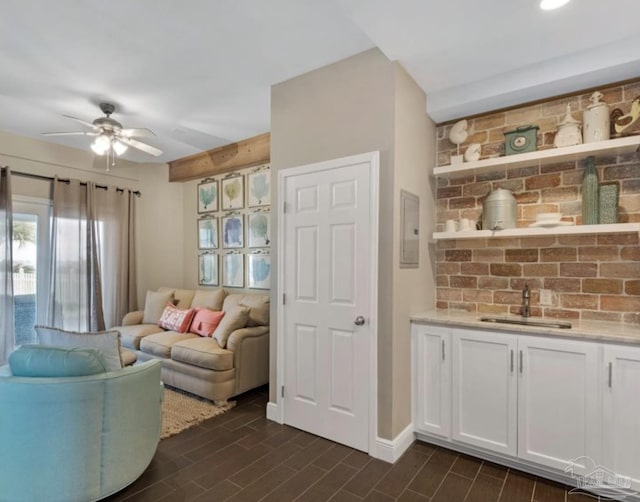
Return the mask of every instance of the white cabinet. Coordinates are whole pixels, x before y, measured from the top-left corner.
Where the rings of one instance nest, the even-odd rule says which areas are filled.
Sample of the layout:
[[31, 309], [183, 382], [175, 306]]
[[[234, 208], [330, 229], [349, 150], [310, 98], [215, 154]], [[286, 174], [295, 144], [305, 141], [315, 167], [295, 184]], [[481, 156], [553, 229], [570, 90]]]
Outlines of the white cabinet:
[[451, 428], [451, 372], [450, 329], [440, 326], [412, 324], [413, 378], [413, 418], [415, 426], [421, 431], [446, 438], [450, 438]]
[[603, 444], [602, 467], [619, 475], [631, 477], [632, 489], [640, 491], [640, 348], [632, 347], [605, 345], [603, 353], [604, 359], [603, 397]]
[[591, 467], [582, 457], [599, 458], [600, 415], [598, 401], [598, 353], [599, 345], [595, 343], [529, 336], [518, 336], [518, 457], [532, 462], [563, 470], [572, 464], [576, 473], [585, 474]]
[[576, 473], [583, 473], [588, 467], [580, 460], [572, 462], [580, 457], [598, 458], [599, 454], [598, 363], [598, 345], [593, 343], [524, 335], [505, 334], [472, 330], [455, 329], [452, 334], [453, 346], [453, 439], [465, 443], [558, 469], [573, 465]]
[[454, 440], [508, 455], [516, 455], [517, 451], [516, 435], [517, 417], [517, 380], [515, 376], [515, 353], [517, 349], [517, 336], [472, 330], [454, 329], [452, 333], [453, 371], [452, 385], [453, 407], [453, 427], [452, 436]]
[[414, 423], [416, 432], [445, 443], [455, 442], [459, 448], [470, 453], [491, 452], [544, 476], [539, 467], [550, 468], [558, 475], [622, 476], [621, 484], [628, 479], [631, 489], [640, 492], [640, 347], [568, 339], [557, 336], [543, 336], [415, 323], [412, 328], [413, 344], [413, 381]]

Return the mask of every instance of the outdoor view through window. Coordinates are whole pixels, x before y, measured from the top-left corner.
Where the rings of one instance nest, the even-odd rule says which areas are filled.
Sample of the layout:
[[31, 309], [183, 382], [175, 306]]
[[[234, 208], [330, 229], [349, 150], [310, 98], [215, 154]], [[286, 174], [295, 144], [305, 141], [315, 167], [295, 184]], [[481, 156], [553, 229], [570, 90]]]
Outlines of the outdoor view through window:
[[37, 246], [37, 215], [14, 213], [13, 234], [13, 282], [15, 302], [15, 341], [16, 345], [35, 342], [35, 333], [33, 328], [36, 322], [36, 300]]

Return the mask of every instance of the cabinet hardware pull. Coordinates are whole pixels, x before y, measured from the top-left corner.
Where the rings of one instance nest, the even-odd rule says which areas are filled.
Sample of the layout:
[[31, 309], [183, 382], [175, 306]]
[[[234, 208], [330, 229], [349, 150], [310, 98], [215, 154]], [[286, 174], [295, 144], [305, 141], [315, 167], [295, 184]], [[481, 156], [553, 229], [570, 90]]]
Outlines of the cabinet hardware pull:
[[445, 358], [445, 342], [443, 338], [442, 343], [442, 359], [444, 362]]
[[513, 375], [514, 369], [514, 352], [512, 349], [510, 352], [510, 371]]
[[608, 387], [611, 388], [612, 386], [612, 362], [609, 362], [608, 367]]
[[520, 350], [519, 355], [520, 372], [522, 375], [523, 371], [523, 352], [524, 351]]

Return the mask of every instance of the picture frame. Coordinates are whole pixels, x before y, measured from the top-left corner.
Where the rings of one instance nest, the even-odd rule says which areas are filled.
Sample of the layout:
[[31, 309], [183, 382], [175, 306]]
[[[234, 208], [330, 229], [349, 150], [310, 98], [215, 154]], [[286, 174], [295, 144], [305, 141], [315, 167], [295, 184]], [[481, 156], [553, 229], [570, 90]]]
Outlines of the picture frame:
[[211, 253], [204, 253], [199, 255], [199, 262], [198, 281], [200, 285], [207, 286], [219, 286], [218, 255]]
[[244, 175], [234, 175], [223, 179], [221, 182], [221, 200], [222, 202], [221, 209], [226, 211], [244, 208]]
[[218, 181], [207, 179], [197, 185], [197, 194], [198, 214], [214, 212], [218, 211], [219, 203]]
[[247, 255], [247, 287], [254, 289], [270, 289], [271, 275], [271, 258], [269, 254], [258, 253]]
[[248, 247], [253, 248], [270, 247], [271, 237], [271, 223], [270, 213], [265, 211], [258, 211], [247, 215], [247, 235]]
[[267, 206], [271, 204], [271, 182], [270, 169], [264, 169], [247, 174], [247, 207], [254, 207]]
[[244, 215], [240, 214], [230, 214], [222, 218], [222, 247], [226, 249], [240, 248], [244, 248]]
[[222, 286], [227, 287], [235, 287], [240, 288], [244, 287], [244, 255], [239, 253], [230, 253], [223, 256], [222, 279]]
[[197, 220], [198, 232], [198, 248], [202, 250], [214, 249], [218, 249], [219, 246], [218, 218], [202, 218]]

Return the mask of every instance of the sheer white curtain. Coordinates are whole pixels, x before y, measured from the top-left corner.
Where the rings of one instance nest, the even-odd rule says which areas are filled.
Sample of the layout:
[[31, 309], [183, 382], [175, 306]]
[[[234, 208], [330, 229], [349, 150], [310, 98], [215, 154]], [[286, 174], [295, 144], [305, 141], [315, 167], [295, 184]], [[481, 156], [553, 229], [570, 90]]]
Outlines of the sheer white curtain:
[[53, 190], [52, 240], [49, 324], [59, 328], [81, 331], [92, 331], [101, 330], [119, 324], [124, 313], [135, 308], [135, 258], [133, 248], [133, 231], [135, 196], [129, 190], [118, 190], [112, 187], [99, 187], [94, 183], [81, 183], [77, 180], [71, 180], [67, 183], [55, 180]]
[[12, 261], [13, 227], [12, 197], [11, 190], [11, 176], [9, 167], [0, 168], [0, 365], [5, 364], [8, 356], [13, 351], [15, 342], [14, 335], [14, 307]]

